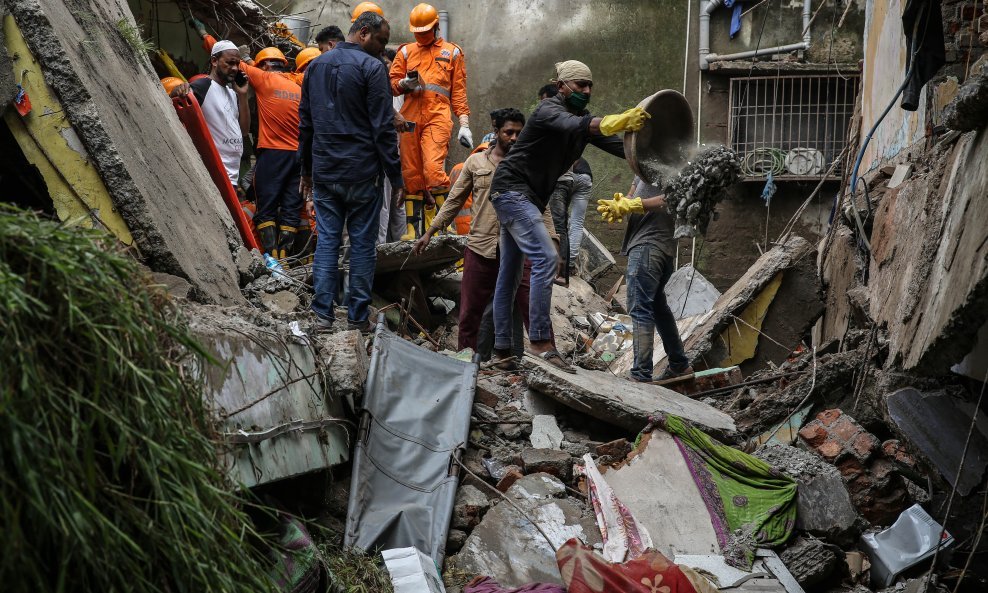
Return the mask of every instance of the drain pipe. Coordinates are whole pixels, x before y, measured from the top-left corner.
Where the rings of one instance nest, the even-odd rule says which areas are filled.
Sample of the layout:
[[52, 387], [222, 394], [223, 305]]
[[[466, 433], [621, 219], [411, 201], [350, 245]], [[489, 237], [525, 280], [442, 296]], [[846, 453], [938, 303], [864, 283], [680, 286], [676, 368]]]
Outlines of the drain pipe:
[[710, 43], [709, 39], [710, 25], [710, 14], [717, 8], [723, 5], [723, 0], [702, 0], [699, 12], [699, 37], [698, 41], [699, 57], [699, 66], [701, 70], [708, 70], [708, 56], [710, 52]]
[[721, 5], [722, 0], [711, 0], [700, 12], [700, 53], [699, 60], [701, 70], [709, 69], [709, 62], [728, 61], [751, 58], [764, 55], [776, 54], [809, 49], [811, 40], [810, 29], [811, 11], [810, 0], [804, 0], [802, 13], [803, 35], [803, 42], [780, 46], [764, 48], [730, 54], [718, 55], [709, 53], [709, 15], [717, 6]]
[[438, 16], [439, 36], [443, 39], [448, 41], [449, 39], [448, 32], [449, 34], [449, 12], [446, 10], [438, 10]]

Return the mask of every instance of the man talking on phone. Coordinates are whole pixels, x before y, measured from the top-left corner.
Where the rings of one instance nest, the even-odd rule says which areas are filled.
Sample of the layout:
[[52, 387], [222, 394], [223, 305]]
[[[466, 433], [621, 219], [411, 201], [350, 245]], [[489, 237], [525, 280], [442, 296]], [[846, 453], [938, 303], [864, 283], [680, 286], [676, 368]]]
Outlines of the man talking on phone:
[[227, 39], [215, 43], [211, 49], [209, 77], [197, 80], [190, 85], [193, 93], [202, 110], [205, 121], [231, 183], [237, 188], [241, 158], [243, 151], [243, 139], [242, 130], [249, 129], [250, 121], [249, 109], [247, 100], [248, 80], [240, 69], [241, 55], [235, 44]]

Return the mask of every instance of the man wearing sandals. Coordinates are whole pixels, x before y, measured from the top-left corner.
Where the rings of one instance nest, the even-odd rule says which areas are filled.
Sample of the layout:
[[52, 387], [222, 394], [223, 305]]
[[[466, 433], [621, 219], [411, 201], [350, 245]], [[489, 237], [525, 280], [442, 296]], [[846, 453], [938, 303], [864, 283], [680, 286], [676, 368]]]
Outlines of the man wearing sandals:
[[595, 117], [586, 110], [593, 85], [591, 70], [578, 60], [557, 63], [554, 81], [560, 93], [543, 101], [537, 106], [512, 149], [494, 172], [491, 189], [491, 201], [500, 223], [500, 264], [493, 304], [495, 332], [494, 357], [505, 369], [513, 365], [509, 362], [512, 331], [512, 303], [521, 278], [524, 257], [528, 257], [532, 263], [529, 336], [531, 353], [568, 372], [576, 372], [553, 347], [550, 316], [552, 286], [559, 266], [558, 252], [546, 229], [542, 218], [557, 180], [582, 154], [588, 143], [617, 156], [624, 158], [623, 140], [613, 134], [641, 129], [648, 114], [637, 106], [621, 114]]

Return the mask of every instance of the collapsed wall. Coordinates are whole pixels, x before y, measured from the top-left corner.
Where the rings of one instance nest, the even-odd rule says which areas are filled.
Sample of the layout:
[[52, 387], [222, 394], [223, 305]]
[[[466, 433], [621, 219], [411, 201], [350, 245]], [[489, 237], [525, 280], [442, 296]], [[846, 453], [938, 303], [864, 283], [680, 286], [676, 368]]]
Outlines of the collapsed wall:
[[127, 3], [110, 0], [65, 0], [4, 0], [5, 11], [15, 20], [43, 72], [46, 83], [54, 91], [130, 231], [143, 260], [155, 271], [170, 273], [188, 279], [198, 300], [223, 304], [240, 302], [237, 273], [229, 245], [239, 241], [229, 214], [153, 72]]

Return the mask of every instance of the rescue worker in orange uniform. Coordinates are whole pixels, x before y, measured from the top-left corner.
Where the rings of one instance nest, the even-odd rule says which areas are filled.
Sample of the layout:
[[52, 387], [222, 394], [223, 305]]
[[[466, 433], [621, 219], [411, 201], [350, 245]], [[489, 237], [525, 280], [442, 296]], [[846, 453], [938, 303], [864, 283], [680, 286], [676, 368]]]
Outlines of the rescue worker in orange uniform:
[[288, 74], [289, 78], [298, 85], [301, 85], [304, 79], [304, 72], [309, 63], [313, 59], [319, 56], [322, 52], [316, 47], [307, 47], [299, 52], [295, 58], [295, 71]]
[[253, 66], [244, 61], [241, 65], [256, 95], [259, 125], [258, 150], [253, 182], [257, 205], [254, 220], [263, 250], [278, 259], [285, 259], [292, 252], [300, 220], [303, 200], [299, 191], [301, 165], [297, 155], [299, 127], [298, 107], [301, 97], [301, 87], [291, 79], [287, 70], [288, 61], [280, 50], [269, 46], [257, 53]]
[[460, 126], [458, 137], [460, 144], [473, 149], [473, 140], [469, 125], [469, 109], [466, 90], [466, 58], [461, 48], [439, 36], [438, 12], [432, 5], [422, 3], [416, 6], [410, 13], [410, 30], [415, 34], [415, 42], [400, 45], [390, 71], [392, 92], [396, 96], [405, 95], [399, 114], [415, 125], [414, 130], [400, 135], [400, 152], [407, 199], [411, 200], [409, 218], [414, 218], [425, 206], [432, 212], [420, 218], [421, 227], [415, 235], [423, 233], [451, 185], [445, 169], [445, 161], [452, 132], [451, 114], [457, 116]]

